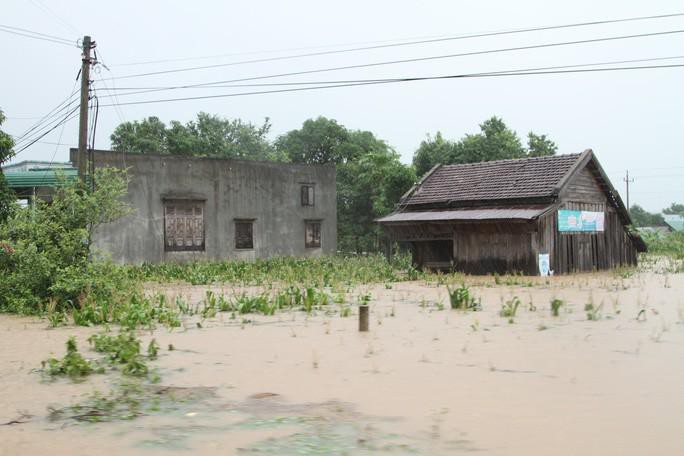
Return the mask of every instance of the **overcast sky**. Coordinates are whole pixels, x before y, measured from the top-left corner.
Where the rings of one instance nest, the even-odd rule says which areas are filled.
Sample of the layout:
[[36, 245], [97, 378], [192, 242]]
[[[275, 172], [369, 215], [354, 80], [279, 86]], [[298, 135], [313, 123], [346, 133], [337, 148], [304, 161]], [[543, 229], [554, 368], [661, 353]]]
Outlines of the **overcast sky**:
[[[684, 12], [682, 1], [541, 1], [286, 1], [99, 1], [3, 0], [0, 23], [69, 39], [88, 34], [97, 42], [98, 57], [111, 69], [98, 68], [94, 75], [101, 104], [111, 104], [105, 88], [176, 86], [378, 62], [616, 36], [684, 30], [684, 17], [581, 27], [422, 44], [237, 65], [143, 77], [121, 78], [134, 74], [403, 41], [541, 26]], [[161, 103], [100, 108], [96, 147], [110, 148], [109, 134], [123, 120], [138, 120], [153, 115], [165, 120], [189, 121], [200, 111], [261, 124], [266, 116], [272, 120], [272, 137], [301, 126], [304, 120], [322, 115], [336, 120], [348, 128], [369, 130], [395, 148], [407, 164], [424, 136], [439, 131], [452, 140], [478, 131], [478, 124], [496, 114], [524, 138], [529, 131], [546, 134], [558, 144], [560, 153], [576, 153], [592, 147], [616, 187], [624, 194], [624, 172], [628, 169], [635, 179], [631, 187], [631, 201], [655, 212], [675, 201], [684, 202], [684, 68], [442, 80]], [[258, 80], [251, 83], [351, 80], [459, 74], [640, 59], [684, 56], [684, 32], [666, 35], [369, 67]], [[2, 130], [18, 136], [72, 93], [81, 58], [78, 48], [0, 32], [2, 55], [0, 106], [8, 118]], [[13, 159], [67, 161], [69, 147], [77, 143], [77, 120], [71, 121]], [[119, 96], [119, 103], [146, 100], [276, 89], [280, 87], [198, 88]], [[622, 65], [684, 64], [684, 58]], [[154, 64], [128, 64], [176, 59], [188, 59]]]

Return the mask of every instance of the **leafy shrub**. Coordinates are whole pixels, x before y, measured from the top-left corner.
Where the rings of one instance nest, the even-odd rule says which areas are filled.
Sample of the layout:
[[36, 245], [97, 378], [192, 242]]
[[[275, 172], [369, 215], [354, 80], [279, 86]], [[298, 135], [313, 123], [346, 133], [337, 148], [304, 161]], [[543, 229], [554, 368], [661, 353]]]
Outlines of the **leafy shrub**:
[[447, 288], [449, 296], [451, 308], [453, 309], [468, 310], [475, 310], [473, 311], [481, 310], [481, 302], [480, 298], [476, 299], [471, 293], [470, 289], [463, 283], [461, 286], [455, 289]]
[[[120, 199], [126, 193], [127, 177], [124, 171], [108, 168], [96, 169], [95, 178], [96, 186], [94, 191], [85, 188], [80, 181], [68, 182], [64, 179], [57, 185], [51, 204], [38, 199], [32, 207], [13, 211], [5, 223], [0, 224], [0, 269], [3, 279], [0, 284], [0, 311], [20, 313], [39, 313], [44, 311], [45, 303], [52, 298], [57, 300], [55, 310], [59, 311], [77, 305], [91, 277], [90, 249], [92, 233], [99, 225], [112, 221], [128, 212], [128, 208]], [[98, 284], [91, 289], [100, 289]]]
[[554, 298], [551, 302], [551, 310], [552, 316], [556, 317], [559, 316], [559, 312], [560, 308], [564, 305], [564, 301], [560, 299]]
[[521, 303], [520, 299], [516, 296], [502, 304], [502, 307], [500, 311], [500, 316], [508, 319], [508, 323], [514, 323], [514, 320], [517, 310]]
[[103, 373], [103, 368], [95, 362], [85, 360], [78, 351], [75, 337], [70, 337], [66, 343], [67, 354], [61, 359], [51, 358], [42, 362], [44, 372], [51, 376], [58, 376], [65, 375], [73, 378], [84, 377], [94, 372]]

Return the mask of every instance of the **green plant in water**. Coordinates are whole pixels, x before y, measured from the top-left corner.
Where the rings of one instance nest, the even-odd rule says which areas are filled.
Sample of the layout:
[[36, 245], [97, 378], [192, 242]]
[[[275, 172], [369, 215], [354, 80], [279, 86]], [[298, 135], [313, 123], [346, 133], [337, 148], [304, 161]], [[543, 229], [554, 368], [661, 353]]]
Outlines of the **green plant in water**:
[[452, 309], [467, 310], [471, 310], [476, 311], [481, 310], [481, 302], [479, 298], [477, 299], [472, 295], [470, 290], [464, 283], [461, 286], [455, 289], [451, 289], [448, 285], [447, 287], [450, 303]]
[[560, 308], [564, 305], [564, 301], [560, 299], [557, 298], [553, 298], [551, 302], [551, 312], [552, 316], [557, 317], [559, 316], [559, 312]]
[[44, 372], [51, 376], [56, 376], [65, 375], [73, 378], [84, 377], [94, 372], [99, 373], [103, 373], [103, 368], [94, 362], [84, 359], [78, 351], [75, 337], [71, 336], [66, 343], [66, 355], [61, 359], [51, 358], [42, 362], [42, 367]]
[[500, 311], [500, 317], [508, 318], [508, 322], [511, 324], [514, 323], [514, 319], [516, 315], [517, 310], [521, 303], [520, 299], [516, 296], [502, 304], [502, 307]]
[[587, 316], [587, 320], [592, 321], [596, 321], [601, 319], [601, 310], [603, 305], [602, 303], [597, 306], [590, 302], [585, 305], [584, 311], [585, 310]]

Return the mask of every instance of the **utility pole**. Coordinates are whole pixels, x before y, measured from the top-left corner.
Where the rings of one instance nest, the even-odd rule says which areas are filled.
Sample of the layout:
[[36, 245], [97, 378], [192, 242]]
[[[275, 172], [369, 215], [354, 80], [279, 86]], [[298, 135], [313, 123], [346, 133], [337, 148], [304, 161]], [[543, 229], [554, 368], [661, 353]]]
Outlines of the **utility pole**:
[[629, 176], [629, 172], [630, 171], [626, 170], [626, 175], [623, 179], [626, 184], [626, 198], [627, 210], [629, 214], [630, 212], [630, 205], [629, 190], [629, 186], [631, 182], [634, 182], [634, 178], [630, 179]]
[[89, 88], [90, 82], [89, 77], [91, 62], [91, 49], [93, 46], [90, 36], [84, 36], [82, 46], [81, 88], [80, 95], [79, 133], [78, 142], [78, 152], [77, 161], [78, 175], [80, 180], [84, 181], [87, 168], [87, 146], [88, 124], [88, 114]]

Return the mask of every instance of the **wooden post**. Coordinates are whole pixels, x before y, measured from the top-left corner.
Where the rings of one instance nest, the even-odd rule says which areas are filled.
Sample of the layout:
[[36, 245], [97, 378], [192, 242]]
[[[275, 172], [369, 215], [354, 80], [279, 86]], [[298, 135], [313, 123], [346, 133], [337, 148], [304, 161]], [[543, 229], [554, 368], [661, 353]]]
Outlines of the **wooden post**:
[[89, 84], [89, 73], [91, 62], [91, 36], [84, 36], [83, 41], [83, 48], [81, 74], [81, 85], [79, 123], [78, 150], [77, 161], [78, 177], [84, 182], [87, 171], [87, 152], [88, 118]]
[[359, 332], [367, 332], [369, 329], [369, 305], [359, 305]]

